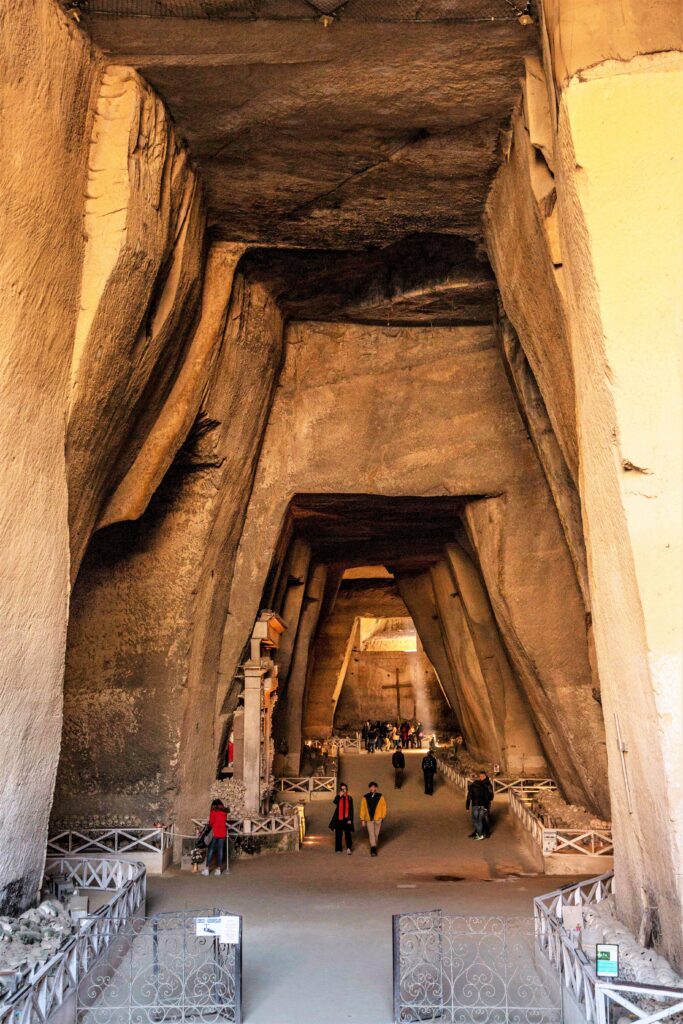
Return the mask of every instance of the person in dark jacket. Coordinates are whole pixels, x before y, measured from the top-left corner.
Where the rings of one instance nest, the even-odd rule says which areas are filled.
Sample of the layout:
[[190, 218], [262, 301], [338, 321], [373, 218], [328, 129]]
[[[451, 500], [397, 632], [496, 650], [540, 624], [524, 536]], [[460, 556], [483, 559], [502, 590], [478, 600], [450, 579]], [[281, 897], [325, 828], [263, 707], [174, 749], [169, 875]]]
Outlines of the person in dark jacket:
[[469, 837], [479, 840], [486, 839], [488, 830], [487, 826], [488, 812], [491, 801], [490, 790], [485, 781], [486, 773], [482, 772], [470, 783], [467, 794], [466, 809], [472, 808], [472, 812], [474, 831]]
[[431, 750], [422, 760], [422, 767], [424, 778], [425, 794], [429, 795], [433, 795], [434, 776], [437, 770], [437, 762]]
[[334, 798], [335, 810], [328, 827], [335, 833], [335, 853], [342, 853], [342, 838], [345, 839], [347, 856], [352, 854], [352, 834], [354, 830], [354, 812], [353, 799], [348, 792], [348, 787], [344, 784], [340, 784], [338, 795]]
[[396, 749], [392, 756], [392, 764], [395, 774], [395, 788], [400, 789], [401, 788], [404, 776], [405, 764], [405, 757], [401, 749]]
[[371, 856], [377, 857], [378, 839], [383, 821], [386, 817], [387, 807], [384, 796], [380, 793], [376, 782], [372, 781], [368, 784], [369, 792], [364, 795], [361, 803], [360, 816], [363, 826], [367, 829]]
[[486, 809], [485, 828], [485, 838], [489, 838], [491, 834], [491, 815], [490, 810], [494, 797], [494, 786], [486, 771], [479, 772], [479, 778], [484, 784], [486, 786], [489, 797], [488, 805]]

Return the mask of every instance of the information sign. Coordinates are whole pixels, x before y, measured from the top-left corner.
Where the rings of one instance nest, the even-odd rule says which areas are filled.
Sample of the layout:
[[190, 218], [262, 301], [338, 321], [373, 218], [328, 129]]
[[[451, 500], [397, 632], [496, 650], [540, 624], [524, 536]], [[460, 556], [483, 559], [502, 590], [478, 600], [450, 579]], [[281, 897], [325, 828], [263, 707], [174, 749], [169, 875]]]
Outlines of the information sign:
[[195, 919], [196, 925], [196, 935], [202, 937], [217, 937], [222, 944], [237, 944], [239, 940], [239, 917], [235, 915], [223, 915], [212, 917], [199, 917]]
[[596, 975], [601, 978], [607, 977], [614, 978], [618, 977], [619, 971], [619, 946], [615, 944], [596, 944]]

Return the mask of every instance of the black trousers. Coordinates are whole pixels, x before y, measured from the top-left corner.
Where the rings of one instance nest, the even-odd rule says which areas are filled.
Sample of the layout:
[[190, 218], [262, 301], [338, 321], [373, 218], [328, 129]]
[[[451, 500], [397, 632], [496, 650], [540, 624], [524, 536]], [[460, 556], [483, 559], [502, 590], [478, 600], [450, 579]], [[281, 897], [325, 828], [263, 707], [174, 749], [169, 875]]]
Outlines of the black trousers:
[[430, 772], [424, 772], [425, 794], [432, 795], [433, 793], [434, 773]]
[[350, 827], [342, 825], [335, 826], [335, 851], [338, 852], [342, 851], [342, 837], [345, 837], [346, 845], [346, 849], [352, 849], [352, 831]]
[[402, 785], [404, 773], [404, 769], [400, 768], [395, 768], [395, 788], [400, 789]]

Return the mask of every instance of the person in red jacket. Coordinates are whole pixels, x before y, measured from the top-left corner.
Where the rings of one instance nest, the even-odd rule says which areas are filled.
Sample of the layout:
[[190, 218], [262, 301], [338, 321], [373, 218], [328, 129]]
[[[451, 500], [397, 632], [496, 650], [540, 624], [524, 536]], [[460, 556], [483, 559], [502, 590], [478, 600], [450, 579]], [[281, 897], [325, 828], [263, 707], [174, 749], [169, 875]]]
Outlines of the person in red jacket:
[[215, 856], [216, 863], [215, 875], [220, 876], [222, 872], [222, 867], [225, 857], [227, 837], [227, 818], [228, 810], [220, 799], [212, 801], [208, 822], [213, 835], [208, 847], [206, 863], [202, 875], [209, 875], [211, 863]]

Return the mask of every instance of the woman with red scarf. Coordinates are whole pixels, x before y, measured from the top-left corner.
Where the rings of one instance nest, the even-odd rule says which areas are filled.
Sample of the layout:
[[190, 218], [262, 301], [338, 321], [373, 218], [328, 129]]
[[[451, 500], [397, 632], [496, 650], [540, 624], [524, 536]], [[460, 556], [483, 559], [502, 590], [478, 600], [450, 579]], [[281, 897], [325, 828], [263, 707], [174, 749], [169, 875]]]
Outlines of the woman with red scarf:
[[339, 788], [339, 794], [334, 798], [335, 810], [329, 825], [330, 830], [335, 831], [335, 853], [342, 853], [342, 835], [345, 839], [347, 856], [352, 854], [352, 833], [354, 829], [354, 819], [353, 799], [348, 793], [348, 787], [342, 783]]

